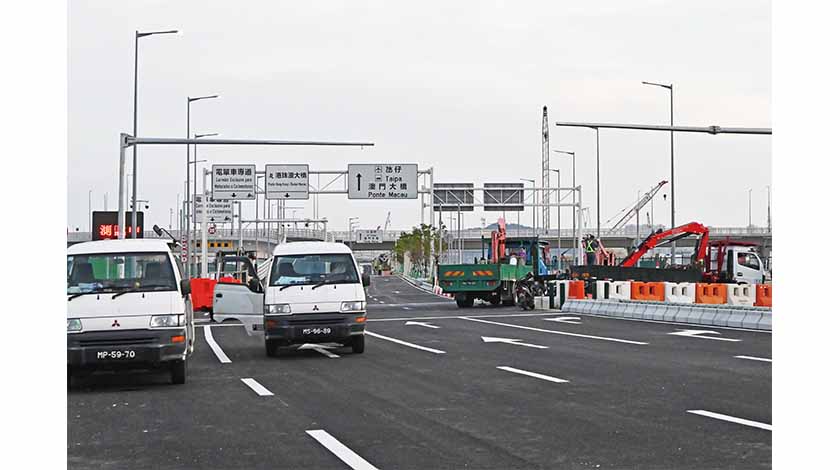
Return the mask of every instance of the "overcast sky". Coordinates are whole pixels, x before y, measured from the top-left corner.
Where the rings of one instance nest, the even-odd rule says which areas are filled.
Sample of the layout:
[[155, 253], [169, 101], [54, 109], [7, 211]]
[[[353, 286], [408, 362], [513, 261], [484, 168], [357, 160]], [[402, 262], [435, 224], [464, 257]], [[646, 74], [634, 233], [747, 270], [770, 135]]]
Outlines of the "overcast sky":
[[[555, 120], [668, 124], [668, 90], [641, 85], [642, 80], [675, 84], [675, 125], [771, 127], [771, 16], [770, 1], [725, 1], [681, 2], [652, 0], [584, 2], [204, 1], [73, 1], [69, 3], [69, 87], [68, 224], [87, 230], [88, 190], [92, 191], [93, 210], [101, 210], [107, 192], [110, 210], [117, 209], [118, 133], [131, 131], [134, 30], [181, 29], [184, 35], [147, 37], [140, 40], [139, 132], [140, 136], [184, 137], [186, 97], [218, 93], [222, 98], [192, 103], [192, 133], [218, 132], [222, 137], [376, 142], [373, 148], [278, 147], [274, 148], [204, 147], [198, 158], [217, 163], [309, 163], [311, 170], [344, 170], [348, 163], [406, 162], [434, 168], [436, 182], [511, 182], [541, 176], [541, 106], [549, 106], [551, 148], [577, 152], [577, 178], [595, 224], [595, 131], [554, 127]], [[768, 136], [675, 135], [677, 224], [694, 220], [713, 226], [746, 226], [748, 218], [748, 190], [752, 188], [753, 224], [766, 225], [767, 187], [770, 183], [771, 140]], [[665, 132], [601, 130], [601, 225], [658, 181], [669, 178], [669, 136]], [[141, 148], [139, 197], [150, 201], [145, 223], [168, 226], [170, 212], [183, 192], [185, 153], [183, 146]], [[420, 222], [420, 201], [350, 201], [343, 195], [321, 195], [318, 214], [329, 219], [331, 229], [346, 229], [348, 215], [360, 216], [360, 228], [381, 226], [390, 210], [393, 228], [407, 228]], [[552, 155], [552, 168], [561, 168], [564, 186], [571, 183], [571, 158]], [[657, 195], [653, 222], [669, 223], [669, 204]], [[466, 217], [468, 226], [495, 219], [502, 214], [477, 212]], [[311, 202], [296, 201], [297, 215], [313, 215]], [[530, 210], [522, 215], [522, 222], [530, 221]], [[562, 225], [571, 226], [567, 211]]]

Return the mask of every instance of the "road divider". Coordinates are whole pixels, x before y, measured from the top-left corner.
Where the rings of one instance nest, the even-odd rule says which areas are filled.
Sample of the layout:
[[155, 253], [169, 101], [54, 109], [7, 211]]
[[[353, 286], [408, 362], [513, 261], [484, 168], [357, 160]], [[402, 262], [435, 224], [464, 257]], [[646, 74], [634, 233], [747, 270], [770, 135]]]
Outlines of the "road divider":
[[696, 294], [695, 303], [700, 304], [726, 304], [726, 284], [696, 283]]
[[730, 305], [747, 306], [754, 306], [756, 300], [755, 287], [754, 285], [740, 284], [726, 284], [726, 304]]
[[631, 284], [631, 300], [658, 301], [665, 301], [665, 287], [664, 282], [637, 282], [633, 281]]

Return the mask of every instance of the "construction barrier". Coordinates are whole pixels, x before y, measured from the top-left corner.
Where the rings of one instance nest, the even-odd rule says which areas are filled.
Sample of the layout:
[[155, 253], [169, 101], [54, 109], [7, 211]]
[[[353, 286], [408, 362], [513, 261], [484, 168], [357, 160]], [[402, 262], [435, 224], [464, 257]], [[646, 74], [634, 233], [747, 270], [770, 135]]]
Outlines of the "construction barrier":
[[729, 305], [748, 306], [754, 306], [756, 301], [754, 285], [744, 284], [726, 284], [727, 292], [727, 299], [726, 303]]
[[190, 297], [193, 311], [197, 311], [201, 310], [206, 311], [211, 311], [213, 306], [213, 292], [217, 281], [213, 279], [201, 278], [190, 278]]
[[567, 299], [586, 299], [585, 286], [584, 281], [568, 281]]
[[772, 284], [759, 284], [755, 286], [755, 301], [754, 305], [760, 307], [772, 307]]
[[665, 287], [663, 282], [631, 282], [630, 297], [632, 300], [655, 301], [665, 301]]
[[726, 284], [717, 284], [697, 283], [695, 286], [696, 297], [695, 295], [695, 303], [700, 304], [726, 304]]
[[672, 303], [693, 304], [695, 301], [695, 284], [686, 282], [680, 283], [664, 282], [664, 288], [665, 292], [664, 301]]

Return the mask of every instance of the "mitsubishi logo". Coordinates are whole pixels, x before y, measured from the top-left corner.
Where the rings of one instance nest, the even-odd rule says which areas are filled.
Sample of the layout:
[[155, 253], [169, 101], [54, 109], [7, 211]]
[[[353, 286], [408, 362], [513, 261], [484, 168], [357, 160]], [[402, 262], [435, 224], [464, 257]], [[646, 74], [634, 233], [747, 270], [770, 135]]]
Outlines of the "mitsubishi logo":
[[120, 327], [120, 323], [115, 319], [112, 324], [111, 326], [112, 328], [119, 327]]
[[314, 305], [313, 307], [313, 311], [319, 311], [319, 309], [317, 305]]

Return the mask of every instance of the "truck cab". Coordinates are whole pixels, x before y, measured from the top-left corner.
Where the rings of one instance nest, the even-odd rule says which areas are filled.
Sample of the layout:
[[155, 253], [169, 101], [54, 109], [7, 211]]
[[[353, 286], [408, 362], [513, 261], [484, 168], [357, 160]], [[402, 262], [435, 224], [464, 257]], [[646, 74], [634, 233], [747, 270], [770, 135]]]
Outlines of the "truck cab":
[[263, 337], [267, 356], [274, 356], [278, 347], [309, 343], [338, 343], [351, 347], [356, 354], [364, 352], [364, 333], [366, 322], [366, 300], [364, 287], [369, 285], [369, 276], [360, 272], [350, 249], [345, 244], [322, 242], [292, 242], [278, 245], [274, 251], [268, 275], [259, 292], [240, 283], [217, 283], [214, 292], [214, 315], [217, 320], [235, 319], [241, 321], [249, 335]]
[[763, 263], [757, 252], [755, 244], [746, 242], [738, 242], [727, 240], [709, 242], [709, 253], [707, 259], [705, 278], [714, 282], [724, 282], [754, 284], [760, 284], [767, 281], [768, 276]]
[[185, 384], [187, 360], [193, 350], [194, 336], [193, 314], [189, 298], [189, 281], [183, 280], [179, 265], [168, 244], [162, 240], [133, 239], [93, 241], [74, 245], [67, 250], [67, 347], [68, 387], [73, 375], [89, 373], [98, 369], [168, 369], [173, 383]]

